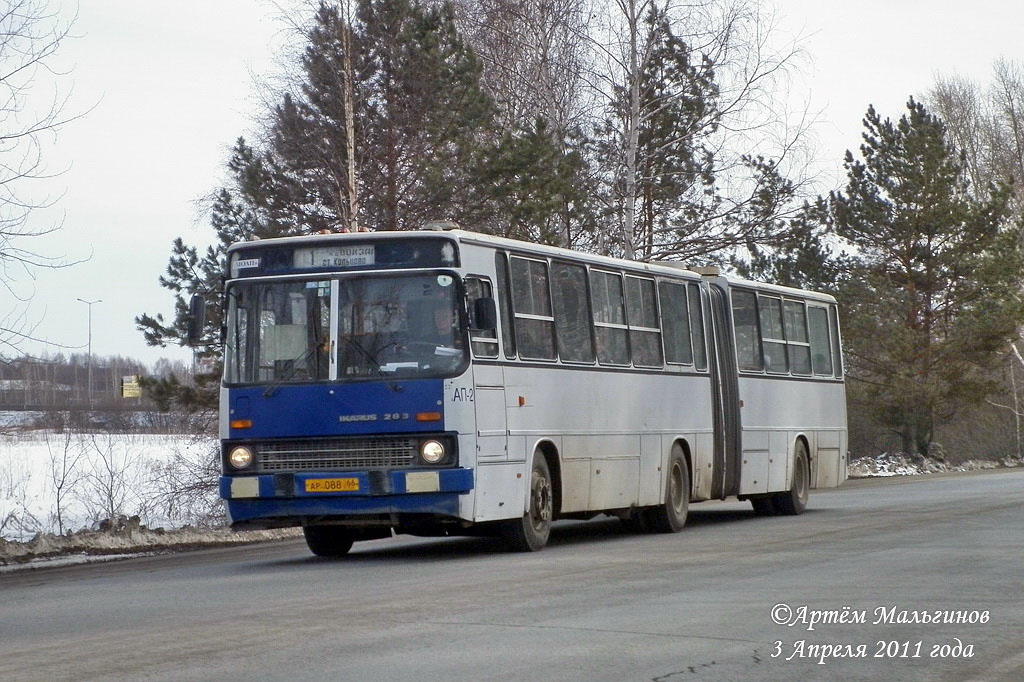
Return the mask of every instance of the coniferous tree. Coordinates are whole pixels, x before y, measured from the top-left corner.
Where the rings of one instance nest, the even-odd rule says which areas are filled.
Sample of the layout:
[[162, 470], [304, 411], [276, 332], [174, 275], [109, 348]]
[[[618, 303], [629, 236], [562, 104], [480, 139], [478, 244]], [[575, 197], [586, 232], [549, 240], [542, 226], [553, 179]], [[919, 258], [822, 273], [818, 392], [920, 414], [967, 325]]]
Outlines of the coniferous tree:
[[784, 234], [769, 249], [751, 240], [747, 245], [747, 257], [743, 259], [733, 256], [731, 264], [742, 277], [793, 287], [836, 294], [836, 285], [847, 265], [847, 257], [838, 252], [828, 243], [827, 212], [827, 201], [820, 197], [813, 203], [805, 203], [800, 215], [790, 220]]
[[972, 196], [959, 153], [947, 142], [943, 122], [911, 98], [900, 121], [883, 120], [873, 107], [867, 110], [860, 161], [848, 151], [845, 164], [849, 178], [845, 191], [833, 193], [828, 201], [831, 227], [853, 250], [850, 265], [838, 287], [845, 312], [845, 337], [849, 372], [877, 419], [898, 434], [907, 453], [927, 454], [937, 423], [952, 416], [963, 405], [979, 401], [994, 388], [990, 370], [1024, 319], [1019, 286], [1023, 264], [1018, 227], [1006, 220], [1009, 186], [990, 187], [985, 199]]
[[223, 278], [227, 247], [238, 241], [304, 233], [304, 225], [298, 221], [291, 203], [285, 200], [294, 187], [282, 187], [283, 174], [277, 173], [270, 155], [260, 155], [241, 138], [236, 143], [228, 167], [233, 185], [219, 189], [213, 200], [211, 210], [211, 224], [216, 234], [216, 241], [201, 252], [197, 247], [188, 245], [180, 238], [175, 239], [166, 273], [158, 279], [161, 285], [174, 295], [174, 318], [168, 321], [162, 314], [140, 314], [135, 321], [147, 343], [153, 346], [180, 345], [186, 342], [190, 321], [189, 302], [193, 295], [202, 295], [206, 303], [205, 326], [197, 356], [215, 360], [209, 372], [195, 374], [194, 385], [180, 383], [177, 376], [152, 377], [141, 381], [147, 394], [163, 408], [176, 404], [189, 409], [215, 409], [217, 405], [216, 382], [219, 377], [220, 333], [223, 322]]
[[[737, 154], [729, 141], [753, 119], [750, 99], [770, 72], [784, 68], [785, 58], [780, 62], [754, 60], [731, 78], [731, 89], [724, 91], [719, 76], [730, 53], [735, 51], [746, 27], [739, 25], [745, 13], [733, 14], [721, 29], [685, 39], [675, 8], [650, 0], [621, 0], [615, 4], [622, 14], [622, 29], [609, 66], [599, 79], [611, 83], [605, 120], [596, 129], [595, 154], [601, 172], [604, 213], [602, 251], [643, 260], [685, 259], [726, 260], [732, 251], [750, 244], [777, 245], [787, 232], [787, 221], [800, 213], [794, 201], [800, 186], [783, 175], [777, 161], [757, 154]], [[689, 43], [696, 37], [703, 38], [699, 52]]]
[[532, 129], [506, 133], [489, 153], [476, 174], [487, 201], [487, 211], [482, 221], [491, 233], [523, 240], [568, 247], [585, 247], [592, 243], [595, 222], [593, 198], [588, 188], [589, 167], [580, 149], [561, 144], [548, 128], [545, 119], [538, 119]]
[[[229, 184], [217, 192], [211, 201], [211, 222], [217, 241], [204, 252], [175, 239], [167, 272], [159, 282], [174, 294], [174, 319], [143, 313], [135, 321], [151, 346], [184, 342], [189, 324], [188, 300], [197, 293], [206, 297], [207, 314], [202, 355], [219, 358], [224, 259], [228, 245], [243, 240], [353, 229], [411, 229], [433, 218], [461, 220], [482, 211], [480, 193], [471, 190], [493, 114], [491, 101], [479, 86], [480, 66], [456, 31], [450, 6], [427, 7], [411, 0], [358, 0], [354, 18], [336, 4], [322, 1], [313, 16], [301, 61], [302, 79], [292, 91], [283, 93], [271, 116], [266, 145], [258, 149], [239, 139], [228, 164]], [[148, 385], [153, 396], [190, 405], [211, 406], [215, 398], [207, 386], [195, 390], [168, 380]], [[197, 385], [209, 378], [199, 375]]]
[[450, 4], [428, 9], [407, 0], [361, 1], [358, 14], [365, 31], [362, 55], [368, 85], [374, 86], [361, 99], [367, 104], [360, 148], [364, 154], [360, 172], [367, 188], [363, 200], [368, 227], [375, 229], [412, 229], [431, 219], [448, 219], [470, 222], [476, 208], [474, 181], [470, 172], [491, 129], [494, 114], [491, 101], [480, 86], [481, 66], [456, 29]]

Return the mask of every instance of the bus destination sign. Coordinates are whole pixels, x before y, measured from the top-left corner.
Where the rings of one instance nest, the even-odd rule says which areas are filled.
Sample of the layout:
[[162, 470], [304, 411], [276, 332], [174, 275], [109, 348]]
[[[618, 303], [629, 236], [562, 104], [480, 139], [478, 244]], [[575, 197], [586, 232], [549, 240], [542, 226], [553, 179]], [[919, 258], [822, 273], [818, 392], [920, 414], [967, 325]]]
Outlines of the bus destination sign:
[[361, 244], [363, 245], [339, 246], [317, 246], [306, 248], [298, 248], [294, 250], [293, 268], [315, 268], [338, 267], [342, 268], [371, 266], [375, 264], [375, 249], [373, 245]]

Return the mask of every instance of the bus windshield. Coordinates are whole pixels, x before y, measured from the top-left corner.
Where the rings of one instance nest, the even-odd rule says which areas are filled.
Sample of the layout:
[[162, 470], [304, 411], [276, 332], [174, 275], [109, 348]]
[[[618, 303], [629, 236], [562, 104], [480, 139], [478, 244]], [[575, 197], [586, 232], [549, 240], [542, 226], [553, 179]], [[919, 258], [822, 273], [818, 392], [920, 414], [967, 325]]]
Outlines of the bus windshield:
[[450, 375], [461, 368], [468, 359], [460, 321], [457, 279], [449, 274], [420, 274], [264, 282], [233, 282], [228, 289], [227, 340], [225, 350], [225, 376], [227, 383], [273, 383]]

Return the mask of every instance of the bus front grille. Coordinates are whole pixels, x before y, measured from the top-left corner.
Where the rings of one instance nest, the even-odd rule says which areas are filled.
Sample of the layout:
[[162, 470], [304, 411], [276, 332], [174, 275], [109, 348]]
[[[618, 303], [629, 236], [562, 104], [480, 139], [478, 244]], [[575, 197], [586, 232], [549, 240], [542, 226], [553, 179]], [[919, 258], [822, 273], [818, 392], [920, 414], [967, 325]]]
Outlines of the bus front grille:
[[266, 472], [277, 471], [302, 471], [306, 470], [335, 471], [374, 468], [411, 466], [415, 459], [418, 441], [412, 438], [376, 438], [372, 439], [349, 439], [307, 440], [259, 444], [258, 449], [259, 470]]

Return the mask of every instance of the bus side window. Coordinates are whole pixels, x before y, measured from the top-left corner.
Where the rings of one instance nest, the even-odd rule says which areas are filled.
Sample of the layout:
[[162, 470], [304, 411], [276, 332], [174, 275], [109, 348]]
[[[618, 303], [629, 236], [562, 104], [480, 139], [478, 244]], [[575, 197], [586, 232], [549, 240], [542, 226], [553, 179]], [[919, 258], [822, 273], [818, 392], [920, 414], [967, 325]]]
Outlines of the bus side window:
[[749, 371], [762, 371], [764, 366], [761, 351], [760, 333], [758, 323], [756, 296], [753, 292], [734, 290], [732, 294], [732, 301], [737, 357], [739, 369]]
[[592, 270], [590, 276], [594, 323], [596, 336], [598, 361], [602, 364], [617, 365], [629, 365], [629, 352], [621, 275]]
[[834, 370], [836, 378], [842, 378], [844, 372], [842, 355], [840, 347], [840, 338], [837, 307], [834, 305], [829, 305], [829, 320], [831, 333], [832, 353]]
[[516, 346], [511, 313], [512, 307], [508, 273], [508, 263], [504, 253], [498, 252], [495, 257], [497, 292], [496, 301], [499, 310], [502, 340], [504, 348], [504, 354], [507, 359], [514, 359], [516, 355]]
[[702, 298], [699, 285], [692, 283], [687, 286], [689, 306], [690, 331], [693, 345], [694, 363], [695, 368], [702, 371], [708, 368], [702, 308]]
[[790, 370], [787, 355], [786, 339], [783, 328], [783, 307], [781, 298], [758, 296], [759, 316], [762, 335], [762, 345], [765, 368], [769, 373], [786, 373]]
[[466, 289], [472, 318], [470, 327], [471, 345], [474, 357], [483, 358], [496, 358], [498, 354], [498, 347], [496, 330], [492, 328], [485, 329], [477, 327], [477, 322], [475, 318], [475, 304], [478, 299], [491, 299], [493, 294], [490, 281], [476, 277], [466, 277]]
[[808, 316], [812, 367], [813, 373], [817, 375], [833, 376], [833, 369], [831, 345], [829, 335], [829, 329], [828, 312], [826, 308], [812, 305], [808, 307]]
[[808, 336], [805, 304], [801, 301], [786, 300], [784, 304], [785, 312], [785, 329], [790, 366], [793, 374], [800, 375], [811, 375], [811, 354]]
[[520, 357], [526, 359], [555, 360], [554, 320], [551, 310], [547, 262], [517, 257], [511, 257], [511, 274], [515, 331]]
[[660, 281], [658, 286], [664, 339], [665, 358], [668, 363], [689, 365], [693, 363], [693, 356], [687, 296], [687, 284], [664, 281]]
[[627, 309], [630, 332], [630, 343], [634, 365], [642, 367], [663, 367], [663, 360], [661, 338], [655, 292], [655, 284], [653, 280], [626, 276]]
[[583, 266], [557, 262], [553, 262], [551, 267], [552, 279], [552, 294], [559, 358], [567, 362], [593, 363], [595, 357], [592, 330], [590, 322], [591, 314], [586, 283], [586, 271]]

